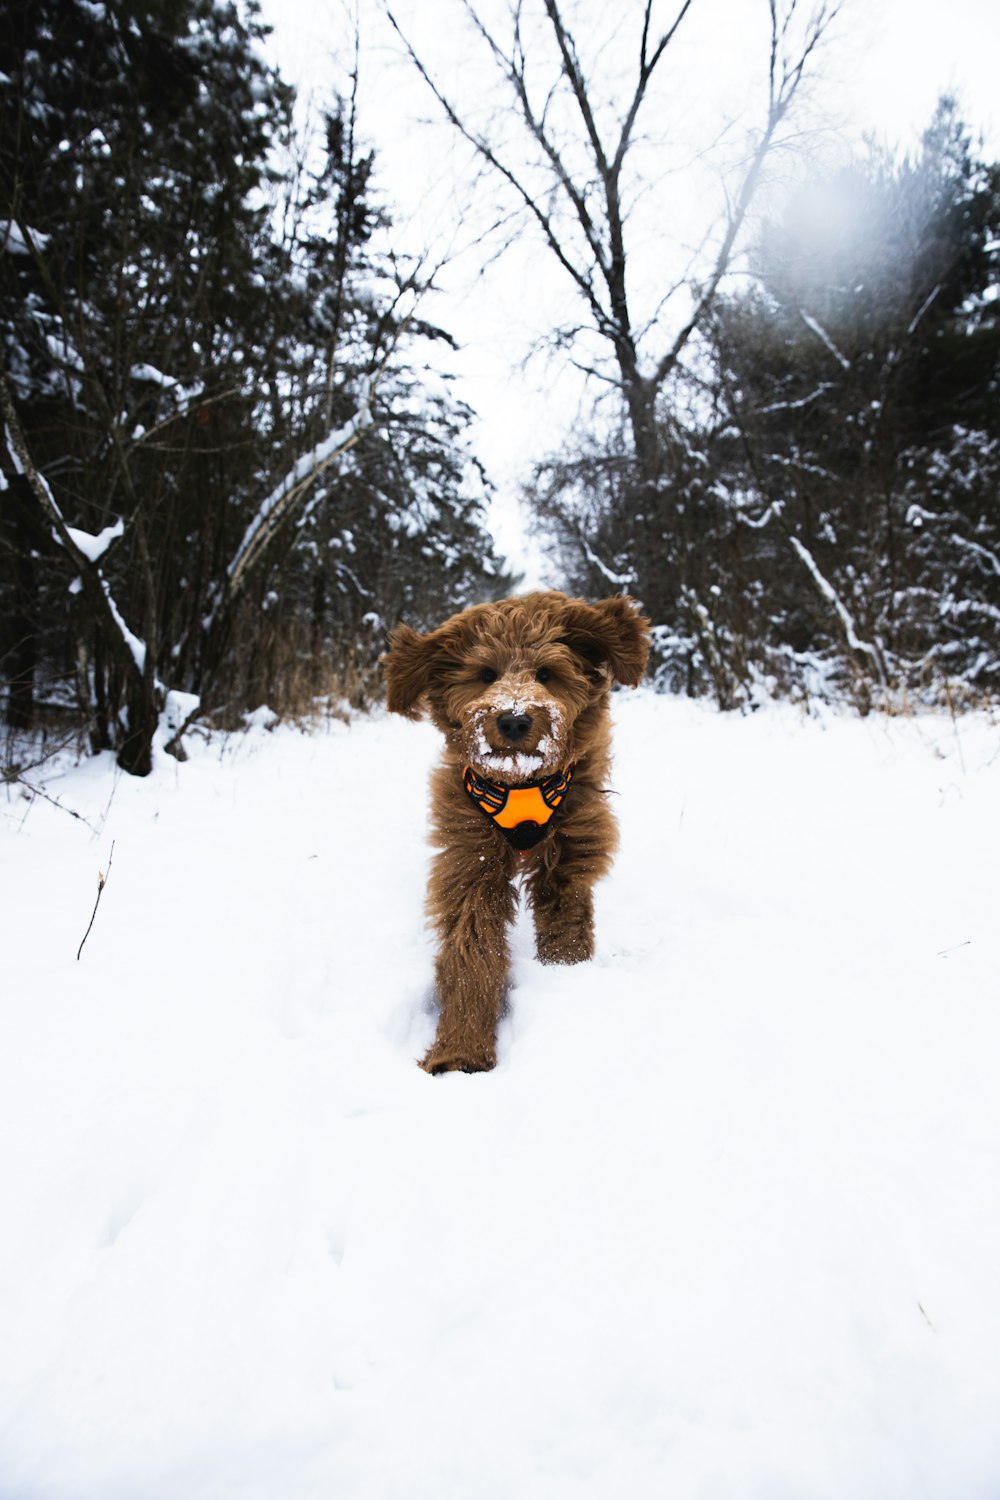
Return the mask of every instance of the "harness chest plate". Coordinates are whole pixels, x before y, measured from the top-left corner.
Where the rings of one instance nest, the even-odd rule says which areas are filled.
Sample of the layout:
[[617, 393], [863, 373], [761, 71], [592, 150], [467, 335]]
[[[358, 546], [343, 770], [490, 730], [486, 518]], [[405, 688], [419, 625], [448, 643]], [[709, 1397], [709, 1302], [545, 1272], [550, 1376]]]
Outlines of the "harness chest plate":
[[542, 781], [515, 787], [508, 787], [484, 778], [467, 765], [463, 773], [463, 785], [470, 798], [483, 814], [491, 820], [509, 844], [520, 853], [526, 853], [537, 845], [544, 836], [551, 818], [563, 803], [576, 767], [572, 763]]

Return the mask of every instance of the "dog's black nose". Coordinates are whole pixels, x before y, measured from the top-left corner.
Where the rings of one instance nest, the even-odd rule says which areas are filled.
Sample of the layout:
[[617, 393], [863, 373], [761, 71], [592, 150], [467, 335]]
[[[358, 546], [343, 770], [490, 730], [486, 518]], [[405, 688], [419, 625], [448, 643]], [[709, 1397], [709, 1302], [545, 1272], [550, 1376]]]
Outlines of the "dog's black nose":
[[515, 743], [523, 739], [530, 732], [532, 721], [529, 715], [512, 712], [505, 712], [497, 716], [497, 726], [502, 736], [510, 742]]

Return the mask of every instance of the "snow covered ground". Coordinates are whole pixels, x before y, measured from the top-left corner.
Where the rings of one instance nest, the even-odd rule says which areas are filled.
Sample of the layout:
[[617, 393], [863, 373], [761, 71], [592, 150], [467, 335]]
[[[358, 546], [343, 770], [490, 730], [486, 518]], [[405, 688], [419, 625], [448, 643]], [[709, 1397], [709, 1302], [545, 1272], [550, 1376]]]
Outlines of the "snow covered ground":
[[[785, 707], [742, 718], [641, 693], [617, 698], [616, 791], [624, 842], [613, 876], [600, 888], [598, 959], [574, 970], [540, 968], [527, 926], [517, 929], [514, 996], [493, 1075], [428, 1078], [413, 1063], [432, 1037], [430, 941], [422, 926], [424, 781], [436, 747], [433, 730], [380, 716], [305, 736], [288, 728], [193, 744], [186, 766], [165, 758], [145, 782], [118, 776], [104, 757], [46, 784], [94, 828], [14, 789], [0, 805], [0, 906], [3, 940], [0, 1070], [0, 1497], [4, 1500], [867, 1500], [993, 1500], [1000, 1492], [1000, 953], [997, 838], [1000, 827], [1000, 729], [986, 720], [810, 718]], [[81, 961], [75, 958], [113, 838], [113, 868]]]

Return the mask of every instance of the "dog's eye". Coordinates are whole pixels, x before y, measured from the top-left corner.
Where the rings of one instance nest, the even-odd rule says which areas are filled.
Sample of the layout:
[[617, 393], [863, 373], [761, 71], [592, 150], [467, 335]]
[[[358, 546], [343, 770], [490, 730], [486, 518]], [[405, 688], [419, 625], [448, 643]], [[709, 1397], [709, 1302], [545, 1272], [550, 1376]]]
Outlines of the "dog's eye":
[[535, 674], [536, 680], [540, 683], [546, 683], [551, 679], [552, 675], [551, 669], [543, 666], [538, 669]]
[[498, 676], [497, 672], [493, 668], [486, 667], [481, 670], [480, 677], [483, 682], [489, 684], [495, 682]]

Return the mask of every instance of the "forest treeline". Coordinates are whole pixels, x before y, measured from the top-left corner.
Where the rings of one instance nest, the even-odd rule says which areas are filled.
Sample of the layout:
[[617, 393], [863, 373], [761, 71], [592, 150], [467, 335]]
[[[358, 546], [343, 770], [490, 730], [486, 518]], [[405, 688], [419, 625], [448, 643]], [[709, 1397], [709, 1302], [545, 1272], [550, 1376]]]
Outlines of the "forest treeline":
[[[419, 625], [514, 586], [486, 530], [488, 482], [468, 445], [472, 415], [435, 371], [433, 346], [449, 337], [422, 314], [427, 271], [394, 251], [391, 217], [356, 111], [357, 58], [345, 60], [348, 94], [333, 98], [308, 139], [295, 126], [293, 93], [267, 61], [255, 5], [212, 0], [9, 0], [0, 19], [0, 674], [5, 722], [18, 733], [62, 719], [133, 772], [149, 770], [154, 730], [199, 711], [232, 723], [262, 702], [289, 713], [321, 700], [370, 697], [386, 630], [402, 617]], [[646, 3], [635, 96], [623, 100], [620, 138], [605, 150], [589, 103], [587, 80], [556, 0], [545, 0], [559, 75], [548, 95], [585, 123], [575, 182], [544, 114], [534, 113], [522, 53], [512, 53], [507, 81], [556, 187], [532, 195], [484, 138], [474, 144], [521, 194], [526, 223], [571, 276], [613, 371], [590, 431], [538, 464], [525, 496], [566, 588], [593, 596], [627, 589], [654, 619], [656, 684], [735, 707], [771, 693], [848, 698], [863, 710], [908, 696], [978, 702], [1000, 689], [1000, 167], [982, 160], [954, 105], [943, 100], [917, 153], [903, 158], [876, 147], [752, 213], [762, 173], [832, 10], [822, 5], [796, 59], [772, 60], [767, 111], [712, 271], [691, 290], [691, 317], [654, 360], [646, 359], [629, 306], [628, 227], [621, 186], [655, 70], [677, 26], [656, 44]], [[739, 243], [747, 245], [747, 276], [728, 276]], [[790, 34], [772, 5], [773, 38]]]
[[861, 709], [917, 702], [979, 703], [1000, 691], [1000, 167], [979, 159], [952, 100], [943, 99], [914, 156], [896, 157], [875, 145], [848, 166], [806, 183], [756, 229], [746, 288], [717, 296], [702, 326], [697, 354], [656, 406], [655, 479], [644, 483], [627, 428], [539, 466], [534, 479], [534, 505], [561, 540], [561, 560], [573, 587], [586, 591], [627, 583], [656, 621], [656, 678], [665, 689], [713, 695], [724, 709], [777, 693], [851, 700]]

